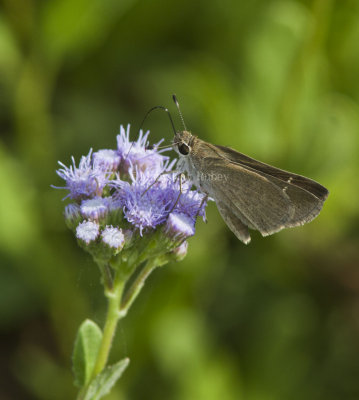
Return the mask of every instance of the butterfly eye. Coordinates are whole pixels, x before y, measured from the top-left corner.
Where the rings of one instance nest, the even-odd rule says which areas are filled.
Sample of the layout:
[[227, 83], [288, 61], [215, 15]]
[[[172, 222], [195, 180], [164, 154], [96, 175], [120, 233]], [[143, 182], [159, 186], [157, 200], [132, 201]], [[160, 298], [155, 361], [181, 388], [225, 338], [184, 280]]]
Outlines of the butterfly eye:
[[190, 150], [188, 145], [184, 143], [181, 143], [178, 147], [179, 152], [183, 155], [188, 155], [188, 154]]

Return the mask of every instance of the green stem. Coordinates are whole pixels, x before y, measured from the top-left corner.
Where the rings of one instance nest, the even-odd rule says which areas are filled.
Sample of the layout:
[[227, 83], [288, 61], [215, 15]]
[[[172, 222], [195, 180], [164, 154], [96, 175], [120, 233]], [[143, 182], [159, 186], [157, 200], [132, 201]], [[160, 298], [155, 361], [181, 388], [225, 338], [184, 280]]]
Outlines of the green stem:
[[[149, 260], [134, 281], [123, 298], [123, 292], [126, 281], [133, 271], [135, 263], [129, 268], [125, 274], [118, 271], [115, 275], [114, 281], [112, 282], [105, 265], [98, 264], [103, 275], [103, 280], [105, 288], [105, 295], [108, 299], [108, 309], [100, 347], [89, 385], [97, 375], [102, 372], [107, 363], [118, 321], [126, 315], [128, 310], [144, 285], [146, 279], [156, 266], [161, 265], [156, 258]], [[89, 384], [80, 391], [77, 400], [84, 400]]]
[[146, 264], [136, 278], [125, 294], [122, 303], [121, 301], [120, 311], [121, 315], [125, 316], [139, 293], [143, 287], [145, 282], [147, 278], [150, 274], [157, 266], [157, 262], [156, 257], [152, 259], [148, 260]]
[[108, 299], [108, 308], [105, 325], [103, 331], [103, 336], [101, 344], [93, 372], [92, 379], [102, 371], [105, 366], [107, 362], [113, 339], [116, 330], [117, 324], [122, 315], [120, 311], [120, 304], [125, 283], [125, 279], [121, 274], [117, 274], [112, 288], [105, 288], [105, 294]]
[[115, 275], [114, 281], [112, 279], [111, 272], [109, 269], [109, 265], [97, 262], [100, 268], [102, 274], [105, 291], [105, 295], [108, 300], [108, 306], [105, 324], [103, 330], [103, 334], [101, 344], [98, 353], [96, 361], [89, 384], [81, 389], [78, 395], [77, 399], [82, 400], [85, 398], [88, 388], [91, 383], [98, 374], [102, 372], [107, 363], [113, 340], [118, 322], [124, 315], [120, 310], [120, 305], [125, 284], [128, 276], [118, 272]]
[[98, 260], [96, 260], [96, 262], [99, 267], [101, 274], [103, 282], [103, 284], [105, 288], [105, 292], [113, 289], [113, 278], [112, 276], [110, 267], [108, 263], [105, 263]]

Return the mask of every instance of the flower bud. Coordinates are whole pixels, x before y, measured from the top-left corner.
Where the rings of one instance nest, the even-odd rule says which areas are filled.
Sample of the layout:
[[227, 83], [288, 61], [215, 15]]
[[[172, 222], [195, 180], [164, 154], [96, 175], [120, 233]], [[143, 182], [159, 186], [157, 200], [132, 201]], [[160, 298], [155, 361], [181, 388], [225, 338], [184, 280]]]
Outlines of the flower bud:
[[106, 216], [108, 212], [108, 202], [106, 198], [98, 197], [94, 197], [96, 198], [85, 200], [83, 200], [80, 207], [81, 213], [83, 217], [94, 221], [98, 221], [103, 220]]
[[75, 203], [71, 203], [71, 204], [66, 205], [64, 212], [65, 222], [69, 229], [74, 230], [78, 225], [83, 218], [82, 218], [79, 205]]
[[164, 232], [171, 240], [176, 241], [182, 241], [187, 238], [194, 235], [195, 231], [194, 222], [191, 218], [184, 214], [171, 213], [169, 215], [164, 228]]
[[92, 148], [87, 155], [82, 157], [77, 168], [74, 158], [72, 156], [72, 164], [69, 168], [59, 161], [59, 165], [63, 168], [58, 169], [56, 172], [61, 178], [65, 180], [66, 184], [64, 187], [61, 187], [51, 186], [59, 189], [67, 189], [70, 193], [66, 196], [79, 202], [83, 199], [91, 198], [94, 196], [102, 194], [104, 188], [108, 182], [107, 174], [102, 168], [94, 168], [92, 164]]
[[99, 233], [99, 226], [97, 222], [89, 221], [84, 221], [77, 226], [76, 231], [76, 237], [81, 240], [85, 242], [87, 246], [88, 245], [98, 237]]
[[118, 152], [114, 150], [103, 149], [98, 151], [93, 154], [93, 164], [95, 168], [99, 168], [104, 170], [105, 171], [116, 171], [119, 167], [121, 161], [121, 157], [118, 153]]
[[182, 244], [173, 250], [172, 253], [174, 257], [175, 261], [182, 261], [187, 254], [188, 247], [188, 243], [187, 241], [183, 241]]
[[122, 231], [121, 229], [111, 226], [106, 226], [102, 232], [101, 236], [104, 243], [111, 248], [117, 251], [117, 252], [121, 250], [123, 247], [125, 243], [125, 236]]

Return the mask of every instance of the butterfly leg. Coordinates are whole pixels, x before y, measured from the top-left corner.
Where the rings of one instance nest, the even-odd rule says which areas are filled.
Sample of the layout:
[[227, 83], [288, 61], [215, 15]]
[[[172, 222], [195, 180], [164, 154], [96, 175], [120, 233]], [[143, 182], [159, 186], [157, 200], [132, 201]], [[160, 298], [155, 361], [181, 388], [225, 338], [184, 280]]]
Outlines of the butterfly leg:
[[[208, 199], [208, 197], [209, 197], [207, 193], [205, 193], [205, 195], [202, 200], [196, 214], [195, 219], [196, 220], [199, 215], [200, 212], [204, 204]], [[207, 220], [205, 214], [204, 216], [204, 220], [207, 224]]]
[[175, 173], [177, 172], [175, 171], [164, 171], [160, 173], [156, 178], [146, 189], [142, 194], [141, 196], [143, 196], [151, 187], [157, 183], [161, 176], [168, 174]]
[[181, 173], [177, 175], [176, 180], [179, 176], [179, 181], [180, 191], [178, 196], [171, 210], [170, 209], [170, 213], [172, 212], [178, 203], [181, 195], [182, 193], [182, 178], [185, 178], [185, 175], [182, 173]]

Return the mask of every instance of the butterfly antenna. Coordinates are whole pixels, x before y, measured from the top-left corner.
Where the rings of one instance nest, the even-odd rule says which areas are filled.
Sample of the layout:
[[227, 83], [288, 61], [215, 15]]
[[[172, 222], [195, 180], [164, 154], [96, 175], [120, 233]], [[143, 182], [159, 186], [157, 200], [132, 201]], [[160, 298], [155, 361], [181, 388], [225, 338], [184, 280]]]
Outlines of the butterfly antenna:
[[175, 145], [179, 144], [181, 142], [174, 142], [169, 144], [161, 146], [157, 146], [149, 145], [150, 146], [146, 147], [146, 150], [151, 150], [155, 149], [157, 150], [170, 148], [174, 146]]
[[139, 131], [141, 130], [143, 125], [149, 114], [153, 111], [157, 109], [160, 109], [164, 111], [168, 114], [170, 121], [174, 134], [176, 134], [176, 131], [173, 120], [170, 113], [168, 109], [162, 106], [154, 106], [156, 107], [152, 107], [146, 114], [143, 120], [142, 121], [140, 126]]
[[[145, 115], [145, 116], [142, 121], [138, 130], [138, 132], [141, 130], [149, 114], [153, 111], [157, 109], [160, 109], [164, 111], [168, 114], [170, 121], [174, 134], [176, 134], [176, 131], [173, 120], [168, 109], [162, 106], [153, 106]], [[132, 142], [130, 147], [125, 157], [124, 158], [126, 159], [130, 152], [133, 146], [133, 143], [135, 142]]]
[[172, 97], [175, 104], [179, 113], [184, 129], [187, 131], [187, 130], [183, 117], [182, 113], [180, 109], [179, 103], [175, 94], [173, 94]]

